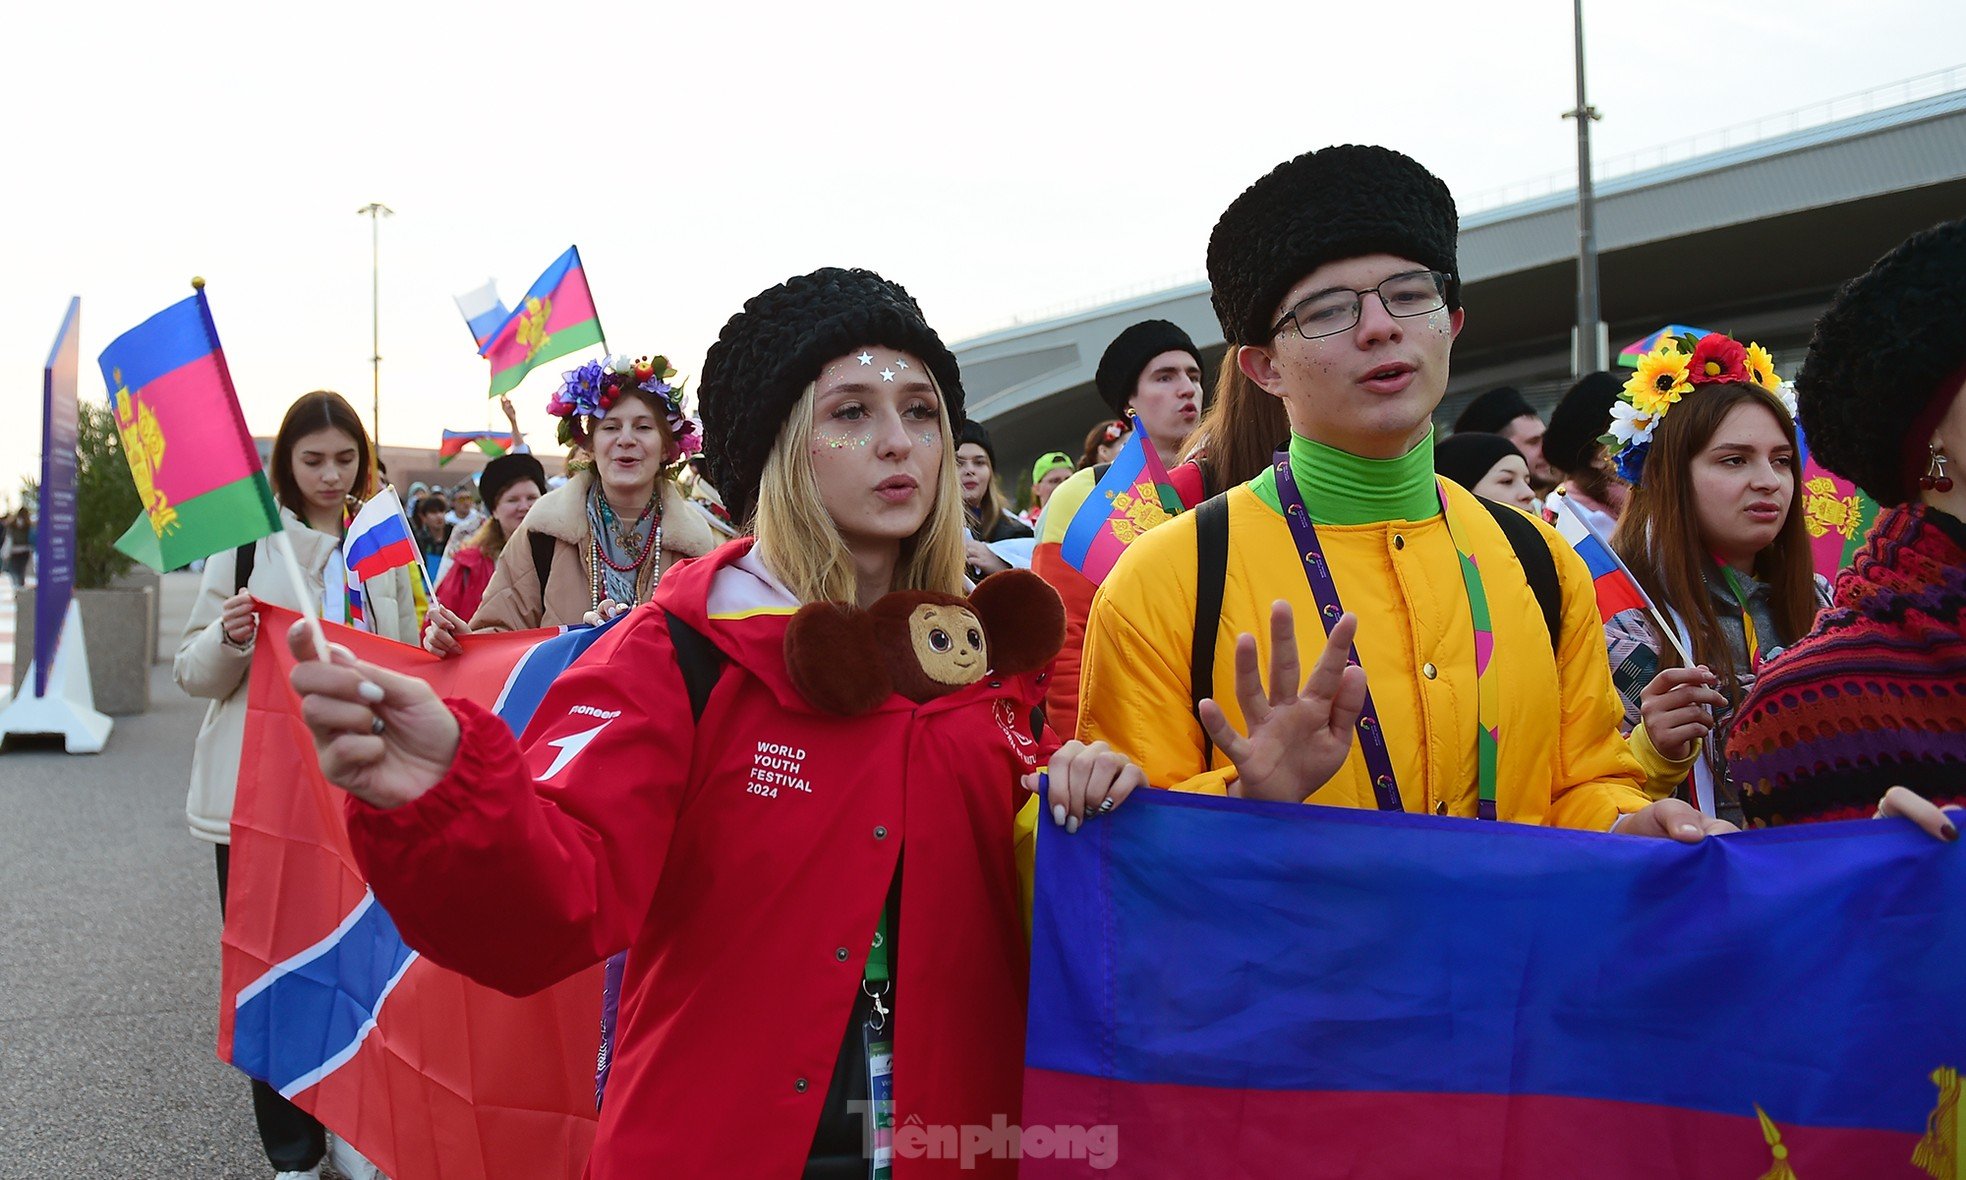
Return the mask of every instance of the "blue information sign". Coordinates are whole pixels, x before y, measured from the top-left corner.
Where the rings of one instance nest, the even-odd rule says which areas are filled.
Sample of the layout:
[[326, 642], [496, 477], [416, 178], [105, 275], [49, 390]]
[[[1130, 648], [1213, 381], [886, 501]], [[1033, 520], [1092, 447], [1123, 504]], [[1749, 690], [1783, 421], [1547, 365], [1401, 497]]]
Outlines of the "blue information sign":
[[79, 296], [72, 299], [44, 370], [44, 417], [37, 548], [38, 585], [35, 603], [35, 696], [44, 696], [73, 590], [75, 557], [79, 347]]

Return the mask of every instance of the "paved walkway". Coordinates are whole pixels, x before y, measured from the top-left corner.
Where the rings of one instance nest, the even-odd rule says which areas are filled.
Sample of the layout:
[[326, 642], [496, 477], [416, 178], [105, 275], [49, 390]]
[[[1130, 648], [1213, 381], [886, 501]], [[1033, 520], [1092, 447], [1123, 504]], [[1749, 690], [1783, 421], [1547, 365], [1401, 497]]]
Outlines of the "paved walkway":
[[[119, 719], [103, 754], [71, 757], [52, 749], [0, 753], [0, 1058], [0, 1178], [80, 1180], [119, 1177], [250, 1179], [271, 1176], [257, 1143], [245, 1080], [215, 1056], [220, 926], [211, 846], [189, 837], [182, 814], [192, 746], [205, 703], [187, 697], [172, 684], [168, 662], [152, 666], [152, 711]], [[164, 646], [173, 649], [197, 584], [196, 574], [164, 578]]]
[[15, 597], [19, 589], [7, 575], [0, 575], [0, 706], [4, 705], [11, 697], [13, 653], [16, 623]]

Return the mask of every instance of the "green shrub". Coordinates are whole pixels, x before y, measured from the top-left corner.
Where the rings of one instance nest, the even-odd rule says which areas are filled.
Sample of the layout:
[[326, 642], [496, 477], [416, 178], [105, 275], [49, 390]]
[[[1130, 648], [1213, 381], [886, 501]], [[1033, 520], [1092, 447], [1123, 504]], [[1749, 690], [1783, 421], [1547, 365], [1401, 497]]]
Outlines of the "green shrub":
[[107, 404], [84, 401], [80, 403], [78, 428], [77, 519], [75, 586], [81, 589], [102, 589], [136, 563], [113, 547], [115, 543], [143, 511], [115, 425], [113, 415]]

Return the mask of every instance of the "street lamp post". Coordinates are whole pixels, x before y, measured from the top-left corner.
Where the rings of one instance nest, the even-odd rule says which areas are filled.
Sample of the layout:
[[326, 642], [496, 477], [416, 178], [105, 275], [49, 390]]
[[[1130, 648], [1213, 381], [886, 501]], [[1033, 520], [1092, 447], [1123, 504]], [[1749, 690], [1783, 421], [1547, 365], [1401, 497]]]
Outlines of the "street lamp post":
[[1574, 0], [1574, 22], [1576, 107], [1562, 116], [1577, 121], [1578, 260], [1577, 333], [1576, 363], [1579, 374], [1603, 369], [1605, 362], [1601, 331], [1601, 312], [1589, 124], [1602, 118], [1597, 109], [1589, 104], [1586, 95], [1583, 19], [1583, 0]]
[[379, 352], [379, 219], [383, 216], [393, 216], [393, 210], [379, 202], [372, 202], [357, 211], [358, 215], [368, 215], [372, 222], [372, 417], [371, 432], [374, 446], [379, 454], [381, 445], [380, 430], [380, 386], [379, 371], [381, 358]]

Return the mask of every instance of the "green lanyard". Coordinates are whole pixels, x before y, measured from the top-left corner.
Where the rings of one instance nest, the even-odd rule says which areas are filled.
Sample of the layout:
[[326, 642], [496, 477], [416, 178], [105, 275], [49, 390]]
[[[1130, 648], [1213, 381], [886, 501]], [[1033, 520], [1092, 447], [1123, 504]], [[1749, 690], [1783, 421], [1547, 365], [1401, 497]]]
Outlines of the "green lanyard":
[[884, 902], [878, 925], [866, 964], [863, 981], [863, 991], [873, 1002], [874, 1013], [869, 1022], [875, 1032], [884, 1031], [891, 1011], [884, 1001], [892, 993], [890, 958], [890, 946], [887, 907]]
[[877, 927], [865, 970], [865, 981], [869, 983], [887, 983], [890, 979], [890, 971], [887, 912], [884, 905]]
[[1744, 639], [1750, 670], [1757, 669], [1761, 659], [1761, 654], [1757, 631], [1748, 607], [1748, 597], [1732, 568], [1725, 563], [1716, 561], [1740, 611], [1744, 630]]

